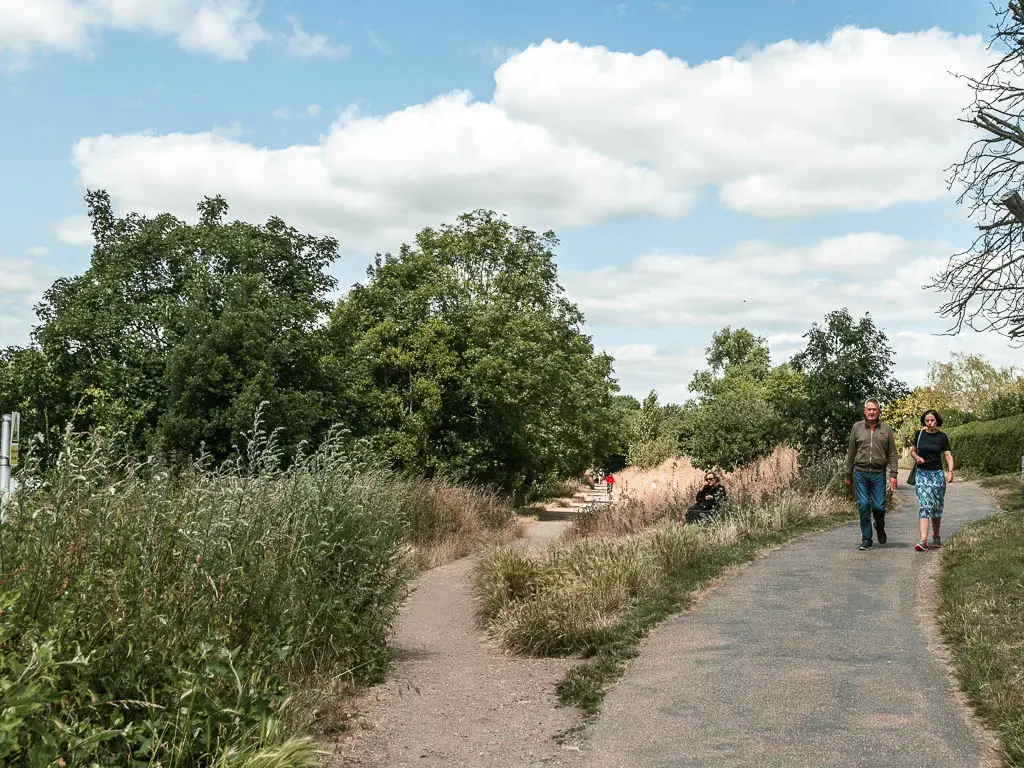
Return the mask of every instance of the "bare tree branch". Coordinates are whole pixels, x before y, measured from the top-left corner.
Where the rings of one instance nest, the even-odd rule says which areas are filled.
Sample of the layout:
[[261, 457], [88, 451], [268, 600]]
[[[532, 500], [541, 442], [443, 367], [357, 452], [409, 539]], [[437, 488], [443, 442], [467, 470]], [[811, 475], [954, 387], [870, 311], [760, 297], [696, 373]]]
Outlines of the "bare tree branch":
[[989, 49], [1001, 52], [997, 61], [979, 77], [957, 74], [973, 89], [974, 99], [962, 121], [984, 133], [970, 145], [963, 160], [951, 168], [950, 187], [961, 187], [957, 202], [967, 206], [971, 217], [979, 221], [977, 237], [969, 248], [952, 256], [943, 271], [927, 286], [945, 293], [948, 298], [939, 311], [953, 322], [947, 334], [953, 335], [967, 328], [982, 331], [994, 331], [1024, 345], [1024, 222], [1007, 213], [1000, 202], [1005, 195], [1024, 189], [1024, 12], [1020, 0], [1009, 0], [1000, 6], [992, 5], [996, 17]]

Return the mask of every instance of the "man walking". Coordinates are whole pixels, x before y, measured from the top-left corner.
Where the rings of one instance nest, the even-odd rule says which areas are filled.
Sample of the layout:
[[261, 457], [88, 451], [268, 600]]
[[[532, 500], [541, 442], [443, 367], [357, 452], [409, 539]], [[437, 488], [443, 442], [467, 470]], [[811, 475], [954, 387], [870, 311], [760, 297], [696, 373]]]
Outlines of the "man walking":
[[880, 405], [876, 399], [868, 399], [864, 407], [864, 419], [855, 423], [851, 431], [848, 448], [846, 485], [853, 484], [858, 504], [862, 539], [858, 550], [869, 550], [872, 546], [872, 515], [880, 544], [885, 544], [887, 540], [885, 529], [885, 509], [886, 473], [890, 490], [895, 491], [897, 483], [898, 455], [892, 428], [880, 420]]

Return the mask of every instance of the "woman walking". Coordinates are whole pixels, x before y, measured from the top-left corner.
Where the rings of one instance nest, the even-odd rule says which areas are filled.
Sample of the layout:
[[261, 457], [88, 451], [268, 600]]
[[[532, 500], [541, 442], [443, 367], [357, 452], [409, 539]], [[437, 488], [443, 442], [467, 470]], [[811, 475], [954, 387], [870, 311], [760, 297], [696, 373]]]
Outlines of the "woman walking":
[[[915, 487], [919, 505], [920, 541], [915, 546], [916, 551], [926, 551], [929, 547], [928, 536], [930, 524], [932, 531], [931, 547], [937, 548], [942, 546], [940, 532], [946, 487], [953, 479], [954, 460], [947, 434], [939, 430], [943, 422], [941, 415], [930, 408], [921, 415], [921, 424], [923, 428], [915, 433], [911, 454], [916, 463], [916, 478]], [[942, 470], [942, 456], [946, 459], [946, 472]]]

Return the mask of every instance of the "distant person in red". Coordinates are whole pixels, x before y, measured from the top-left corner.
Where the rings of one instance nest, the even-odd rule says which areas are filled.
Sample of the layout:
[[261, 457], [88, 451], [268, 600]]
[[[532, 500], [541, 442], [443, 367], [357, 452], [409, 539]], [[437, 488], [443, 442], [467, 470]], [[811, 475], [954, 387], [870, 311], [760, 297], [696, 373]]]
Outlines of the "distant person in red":
[[612, 498], [613, 487], [616, 481], [614, 476], [611, 472], [606, 476], [605, 480], [608, 498]]

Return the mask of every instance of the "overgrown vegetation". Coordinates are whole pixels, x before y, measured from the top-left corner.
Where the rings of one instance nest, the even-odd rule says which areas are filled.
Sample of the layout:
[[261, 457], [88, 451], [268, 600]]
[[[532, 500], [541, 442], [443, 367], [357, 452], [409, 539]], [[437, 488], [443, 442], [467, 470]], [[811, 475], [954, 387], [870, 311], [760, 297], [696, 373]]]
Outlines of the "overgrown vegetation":
[[251, 434], [247, 453], [214, 467], [198, 462], [174, 472], [158, 462], [137, 460], [103, 438], [69, 437], [50, 471], [30, 462], [19, 474], [22, 490], [9, 506], [9, 522], [0, 529], [1, 690], [0, 761], [9, 766], [89, 765], [116, 766], [304, 766], [319, 759], [307, 734], [326, 698], [351, 685], [379, 679], [388, 664], [387, 635], [417, 564], [489, 530], [498, 536], [509, 528], [512, 512], [491, 494], [429, 481], [414, 482], [352, 462], [335, 436], [282, 470], [280, 448], [260, 431]]
[[1019, 474], [988, 478], [981, 484], [994, 492], [1006, 514], [981, 520], [958, 532], [947, 544], [941, 563], [939, 622], [952, 654], [960, 683], [975, 711], [1000, 736], [1006, 766], [1024, 766], [1024, 656], [1021, 652], [1021, 639], [1024, 635], [1024, 531], [1024, 501], [1021, 497]]
[[[594, 505], [578, 515], [568, 534], [573, 537], [588, 536], [621, 536], [637, 533], [661, 521], [685, 519], [685, 510], [695, 503], [695, 492], [703, 483], [704, 472], [694, 467], [688, 459], [678, 459], [665, 463], [661, 468], [642, 471], [628, 469], [619, 475], [620, 496], [615, 504]], [[769, 457], [723, 476], [723, 480], [728, 492], [731, 506], [748, 507], [773, 494], [790, 488], [797, 478], [800, 458], [794, 448], [780, 445]]]
[[[588, 536], [563, 542], [539, 552], [502, 548], [485, 555], [475, 568], [474, 587], [480, 621], [494, 639], [513, 652], [534, 655], [582, 655], [586, 660], [572, 669], [559, 687], [559, 698], [594, 713], [608, 685], [620, 675], [625, 661], [636, 654], [639, 641], [662, 619], [687, 605], [693, 591], [731, 565], [745, 561], [763, 547], [776, 544], [797, 533], [849, 518], [851, 502], [838, 500], [832, 491], [808, 491], [815, 482], [827, 488], [838, 467], [828, 464], [806, 471], [800, 482], [807, 486], [758, 491], [754, 486], [738, 492], [727, 516], [702, 527], [666, 520], [634, 536], [611, 538]], [[634, 531], [653, 517], [646, 513], [633, 527]]]
[[885, 403], [900, 399], [908, 390], [893, 374], [894, 357], [886, 335], [868, 315], [856, 320], [846, 308], [828, 313], [821, 324], [815, 322], [805, 336], [807, 345], [787, 363], [771, 366], [767, 340], [744, 328], [725, 327], [714, 334], [705, 352], [708, 367], [695, 373], [689, 387], [695, 398], [683, 405], [659, 403], [653, 390], [641, 404], [632, 398], [616, 404], [613, 414], [620, 425], [618, 432], [625, 444], [618, 449], [634, 467], [651, 468], [678, 454], [690, 457], [698, 466], [735, 470], [763, 459], [782, 443], [794, 444], [809, 454], [827, 455], [842, 450], [851, 424], [860, 418], [864, 402], [869, 397], [880, 398]]
[[926, 385], [916, 388], [903, 398], [887, 404], [883, 416], [896, 430], [898, 444], [908, 445], [915, 431], [920, 428], [920, 416], [926, 409], [936, 409], [944, 417], [943, 429], [947, 431], [969, 422], [994, 420], [1024, 413], [1024, 379], [1016, 368], [1008, 367], [997, 367], [981, 355], [954, 353], [948, 362], [931, 362]]

